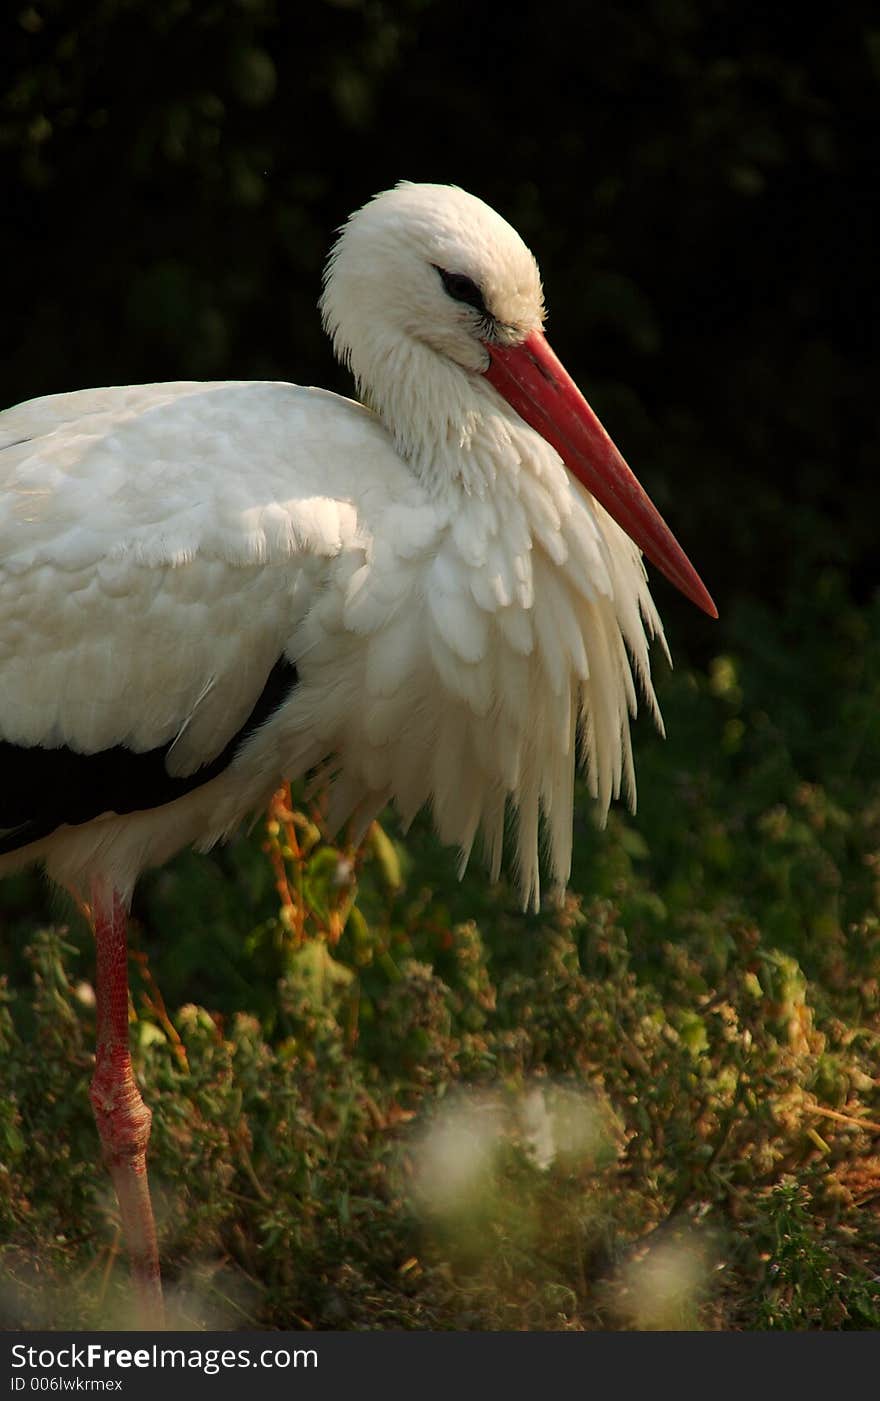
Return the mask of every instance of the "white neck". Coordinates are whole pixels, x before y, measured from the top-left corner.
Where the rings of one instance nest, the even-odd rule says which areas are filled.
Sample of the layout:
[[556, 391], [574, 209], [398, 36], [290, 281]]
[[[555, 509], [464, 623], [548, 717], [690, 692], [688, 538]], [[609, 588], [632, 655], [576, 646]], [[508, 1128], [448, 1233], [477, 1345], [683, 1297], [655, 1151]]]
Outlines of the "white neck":
[[518, 467], [520, 454], [513, 448], [513, 438], [533, 434], [477, 371], [467, 371], [427, 345], [411, 340], [397, 343], [390, 351], [363, 344], [352, 358], [352, 366], [363, 400], [381, 417], [399, 453], [429, 493], [438, 500], [463, 494], [483, 500], [497, 488], [499, 473]]

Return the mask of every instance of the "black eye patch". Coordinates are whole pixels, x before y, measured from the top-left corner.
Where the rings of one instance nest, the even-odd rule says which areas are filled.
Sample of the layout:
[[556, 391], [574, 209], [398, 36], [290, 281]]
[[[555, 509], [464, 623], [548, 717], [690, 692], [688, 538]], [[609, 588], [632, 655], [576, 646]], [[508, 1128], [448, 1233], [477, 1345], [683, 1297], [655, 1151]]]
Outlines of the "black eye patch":
[[465, 303], [473, 307], [487, 320], [491, 320], [491, 316], [486, 307], [481, 290], [473, 280], [464, 274], [450, 272], [434, 264], [442, 281], [444, 288], [448, 295], [457, 301]]

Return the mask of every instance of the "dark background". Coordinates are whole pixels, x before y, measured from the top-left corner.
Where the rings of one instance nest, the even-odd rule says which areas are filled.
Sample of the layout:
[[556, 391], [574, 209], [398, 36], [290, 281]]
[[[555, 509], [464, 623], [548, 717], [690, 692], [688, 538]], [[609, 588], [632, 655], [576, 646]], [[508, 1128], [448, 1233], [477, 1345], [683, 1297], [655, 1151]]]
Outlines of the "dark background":
[[[524, 235], [541, 263], [550, 311], [550, 338], [675, 528], [729, 621], [745, 596], [782, 610], [832, 566], [859, 602], [872, 591], [878, 513], [876, 384], [872, 375], [877, 251], [873, 216], [880, 34], [873, 6], [854, 2], [808, 9], [689, 0], [611, 6], [550, 0], [517, 6], [440, 0], [190, 3], [180, 0], [42, 1], [8, 7], [1, 31], [0, 196], [3, 212], [3, 403], [88, 385], [180, 378], [280, 378], [350, 389], [322, 334], [316, 309], [321, 267], [335, 227], [370, 195], [402, 178], [458, 183], [496, 206]], [[676, 648], [703, 660], [720, 635], [660, 582], [657, 595]]]

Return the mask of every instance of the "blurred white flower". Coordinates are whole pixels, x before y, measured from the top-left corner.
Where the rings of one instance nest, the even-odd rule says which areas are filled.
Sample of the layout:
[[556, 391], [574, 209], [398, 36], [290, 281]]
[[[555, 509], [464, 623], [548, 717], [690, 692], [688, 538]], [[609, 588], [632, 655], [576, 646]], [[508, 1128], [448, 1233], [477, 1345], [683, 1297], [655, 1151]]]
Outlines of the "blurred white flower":
[[707, 1279], [708, 1265], [704, 1248], [692, 1237], [686, 1235], [676, 1239], [661, 1239], [629, 1260], [620, 1273], [617, 1291], [617, 1310], [634, 1328], [645, 1331], [664, 1331], [692, 1329], [697, 1326], [697, 1305]]
[[449, 1215], [461, 1210], [479, 1197], [489, 1184], [493, 1160], [503, 1132], [498, 1105], [486, 1096], [466, 1098], [460, 1097], [440, 1111], [429, 1126], [417, 1149], [415, 1177], [416, 1193], [423, 1206], [432, 1214]]

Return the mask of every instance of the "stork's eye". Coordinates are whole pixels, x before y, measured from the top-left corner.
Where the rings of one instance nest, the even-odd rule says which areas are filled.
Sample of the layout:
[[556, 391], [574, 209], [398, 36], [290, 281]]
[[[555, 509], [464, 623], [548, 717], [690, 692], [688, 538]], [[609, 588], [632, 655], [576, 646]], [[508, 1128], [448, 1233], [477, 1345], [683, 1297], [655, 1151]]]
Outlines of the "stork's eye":
[[471, 278], [463, 274], [450, 272], [440, 267], [436, 267], [447, 294], [454, 299], [472, 306], [487, 320], [491, 319], [485, 304], [481, 290]]

